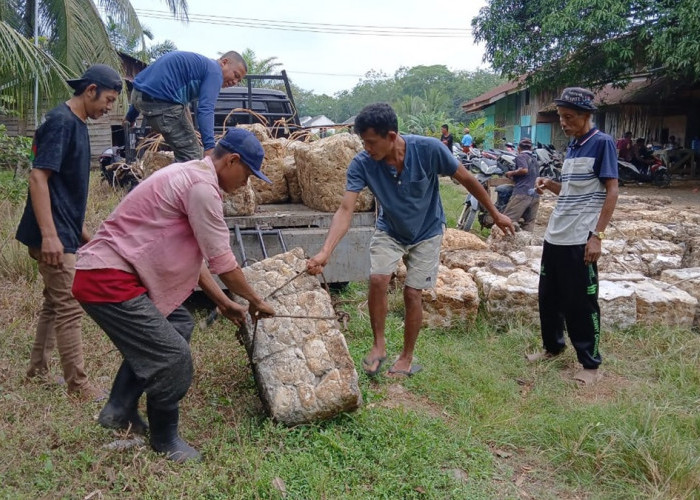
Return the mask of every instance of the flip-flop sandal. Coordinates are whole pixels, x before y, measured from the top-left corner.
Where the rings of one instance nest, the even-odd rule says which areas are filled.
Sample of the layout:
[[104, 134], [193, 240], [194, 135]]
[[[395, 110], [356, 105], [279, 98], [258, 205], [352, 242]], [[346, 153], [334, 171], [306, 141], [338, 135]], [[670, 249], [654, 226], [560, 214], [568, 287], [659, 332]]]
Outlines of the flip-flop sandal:
[[590, 386], [601, 380], [603, 375], [597, 370], [587, 369], [583, 369], [575, 374], [573, 377], [573, 380], [577, 381], [580, 386]]
[[526, 358], [528, 362], [535, 362], [553, 359], [555, 355], [546, 351], [542, 351], [531, 354], [526, 354]]
[[[380, 371], [383, 365], [386, 360], [386, 356], [370, 359], [366, 357], [362, 361], [362, 366], [364, 371], [368, 376], [372, 377], [377, 375]], [[373, 371], [370, 367], [375, 364], [376, 362], [377, 364], [376, 368]]]
[[399, 375], [409, 377], [414, 375], [422, 370], [422, 366], [417, 364], [413, 364], [409, 370], [399, 370], [392, 367], [388, 370], [388, 373], [394, 375]]

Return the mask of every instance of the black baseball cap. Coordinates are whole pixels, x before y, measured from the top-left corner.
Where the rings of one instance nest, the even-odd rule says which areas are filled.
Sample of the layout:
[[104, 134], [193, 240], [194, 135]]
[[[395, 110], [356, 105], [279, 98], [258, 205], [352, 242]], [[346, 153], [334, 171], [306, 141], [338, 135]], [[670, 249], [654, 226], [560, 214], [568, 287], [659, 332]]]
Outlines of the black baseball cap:
[[234, 127], [228, 129], [225, 135], [219, 140], [218, 145], [230, 152], [239, 154], [242, 162], [251, 169], [254, 175], [266, 182], [271, 184], [273, 182], [262, 173], [261, 168], [264, 157], [264, 149], [255, 135], [251, 132], [242, 128]]
[[82, 84], [87, 83], [88, 85], [93, 83], [105, 88], [121, 92], [122, 88], [122, 80], [119, 74], [110, 66], [102, 64], [96, 64], [87, 69], [80, 78], [67, 80], [67, 82], [72, 88], [77, 90]]
[[578, 87], [570, 87], [564, 89], [560, 98], [554, 100], [555, 104], [558, 106], [575, 109], [583, 111], [594, 111], [598, 108], [593, 104], [594, 94], [589, 90]]

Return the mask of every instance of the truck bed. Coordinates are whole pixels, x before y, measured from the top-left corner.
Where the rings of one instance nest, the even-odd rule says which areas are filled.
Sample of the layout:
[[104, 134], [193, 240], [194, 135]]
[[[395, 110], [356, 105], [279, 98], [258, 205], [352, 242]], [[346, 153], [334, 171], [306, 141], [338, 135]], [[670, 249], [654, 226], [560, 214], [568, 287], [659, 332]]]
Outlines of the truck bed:
[[[322, 246], [334, 214], [312, 209], [302, 204], [273, 204], [259, 206], [255, 214], [247, 216], [226, 217], [225, 219], [231, 232], [231, 245], [240, 265], [248, 265], [259, 260], [284, 252], [280, 236], [288, 250], [297, 247], [303, 248], [308, 258], [314, 256]], [[329, 283], [340, 283], [366, 280], [369, 276], [369, 242], [375, 226], [375, 212], [355, 212], [353, 216], [351, 227], [348, 232], [338, 245], [324, 271], [324, 276]]]

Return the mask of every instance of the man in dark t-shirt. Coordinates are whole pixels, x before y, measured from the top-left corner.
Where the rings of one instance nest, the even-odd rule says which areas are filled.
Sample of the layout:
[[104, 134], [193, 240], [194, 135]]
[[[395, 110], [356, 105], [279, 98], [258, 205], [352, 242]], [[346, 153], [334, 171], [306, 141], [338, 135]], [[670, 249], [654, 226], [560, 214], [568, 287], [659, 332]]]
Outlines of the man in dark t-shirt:
[[449, 132], [449, 128], [447, 124], [443, 124], [441, 128], [442, 135], [441, 136], [441, 142], [447, 146], [448, 150], [452, 153], [453, 141], [453, 135]]
[[524, 137], [518, 144], [518, 154], [515, 160], [516, 169], [505, 173], [505, 176], [514, 180], [515, 184], [512, 195], [504, 211], [505, 215], [515, 222], [523, 219], [522, 230], [533, 232], [539, 204], [539, 196], [534, 190], [536, 180], [538, 176], [538, 162], [532, 152], [532, 140]]
[[90, 146], [86, 118], [96, 119], [109, 112], [121, 91], [122, 83], [118, 73], [107, 65], [94, 65], [87, 69], [81, 78], [67, 81], [75, 91], [72, 97], [47, 113], [45, 121], [36, 131], [32, 148], [33, 167], [30, 173], [28, 198], [16, 235], [16, 239], [27, 246], [31, 257], [38, 261], [38, 267], [44, 283], [44, 302], [41, 309], [27, 375], [30, 380], [48, 374], [48, 364], [52, 349], [57, 345], [68, 392], [87, 402], [105, 396], [104, 392], [90, 383], [84, 369], [81, 328], [82, 308], [70, 293], [75, 271], [75, 254], [79, 246], [90, 239], [83, 226], [88, 192], [90, 161]]

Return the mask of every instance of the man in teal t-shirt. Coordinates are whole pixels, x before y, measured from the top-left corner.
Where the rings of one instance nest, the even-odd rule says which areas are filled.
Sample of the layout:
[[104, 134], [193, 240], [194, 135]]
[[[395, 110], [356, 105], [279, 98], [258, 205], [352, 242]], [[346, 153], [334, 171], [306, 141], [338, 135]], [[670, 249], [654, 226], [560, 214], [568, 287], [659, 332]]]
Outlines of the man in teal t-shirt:
[[367, 186], [374, 195], [380, 207], [375, 231], [370, 244], [370, 283], [368, 302], [374, 337], [373, 347], [363, 361], [363, 369], [370, 377], [378, 374], [386, 358], [385, 325], [387, 310], [387, 292], [391, 277], [402, 257], [406, 264], [407, 272], [404, 289], [405, 315], [404, 342], [403, 350], [388, 372], [395, 376], [413, 375], [421, 369], [420, 365], [412, 364], [414, 348], [422, 322], [422, 290], [433, 287], [437, 278], [440, 248], [445, 224], [445, 217], [440, 197], [438, 176], [443, 175], [451, 176], [469, 190], [487, 209], [501, 230], [513, 234], [513, 225], [509, 219], [497, 211], [488, 194], [474, 176], [435, 138], [399, 134], [397, 116], [389, 104], [380, 103], [367, 106], [357, 116], [354, 126], [363, 141], [365, 150], [353, 159], [347, 171], [347, 186], [341, 205], [335, 214], [322, 249], [306, 263], [310, 274], [320, 273], [337, 245], [349, 229], [356, 201], [361, 190]]

